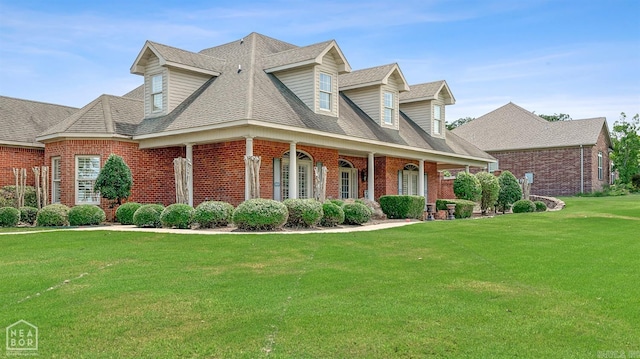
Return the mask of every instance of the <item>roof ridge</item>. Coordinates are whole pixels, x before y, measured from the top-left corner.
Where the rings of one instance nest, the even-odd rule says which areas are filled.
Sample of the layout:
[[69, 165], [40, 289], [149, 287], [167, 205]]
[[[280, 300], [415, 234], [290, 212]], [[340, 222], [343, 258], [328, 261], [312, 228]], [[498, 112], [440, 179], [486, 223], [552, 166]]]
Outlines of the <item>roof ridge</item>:
[[332, 39], [333, 40], [329, 40], [316, 43], [308, 45], [302, 46], [292, 45], [297, 47], [286, 50], [269, 54], [264, 56], [264, 58], [266, 58], [277, 55], [281, 55], [288, 52], [299, 51], [299, 50], [323, 44], [328, 44], [336, 41]]
[[226, 61], [224, 59], [209, 55], [200, 52], [196, 52], [168, 45], [150, 40], [145, 40], [149, 43], [153, 45], [158, 45], [183, 52], [209, 57], [213, 59], [224, 61]]
[[110, 96], [104, 94], [99, 97], [102, 98], [102, 105], [104, 117], [104, 121], [105, 127], [107, 133], [113, 133], [114, 131], [113, 121], [112, 116], [111, 109]]
[[46, 105], [61, 107], [72, 109], [78, 109], [80, 108], [76, 107], [65, 105], [58, 104], [47, 102], [39, 101], [35, 100], [25, 99], [15, 97], [7, 96], [0, 95], [0, 98], [4, 98], [9, 99], [21, 101], [34, 103]]

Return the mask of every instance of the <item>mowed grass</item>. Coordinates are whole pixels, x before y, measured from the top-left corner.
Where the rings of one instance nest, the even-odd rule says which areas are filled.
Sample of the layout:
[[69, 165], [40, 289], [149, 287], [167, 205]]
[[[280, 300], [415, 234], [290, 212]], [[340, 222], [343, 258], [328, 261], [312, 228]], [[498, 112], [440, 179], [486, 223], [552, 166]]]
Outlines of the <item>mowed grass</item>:
[[567, 208], [561, 212], [509, 215], [483, 219], [427, 222], [389, 230], [343, 234], [233, 235], [187, 235], [93, 231], [67, 231], [0, 235], [0, 328], [23, 319], [39, 327], [39, 357], [78, 358], [416, 358], [428, 357], [485, 358], [582, 358], [640, 354], [640, 196], [600, 198], [566, 198]]

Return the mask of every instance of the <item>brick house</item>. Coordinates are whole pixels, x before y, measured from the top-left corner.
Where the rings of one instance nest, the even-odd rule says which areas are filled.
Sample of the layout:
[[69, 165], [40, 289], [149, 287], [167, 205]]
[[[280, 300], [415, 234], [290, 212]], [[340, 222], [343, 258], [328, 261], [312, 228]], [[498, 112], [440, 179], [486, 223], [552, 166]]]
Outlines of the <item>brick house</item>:
[[604, 184], [610, 184], [610, 161], [609, 156], [611, 145], [609, 132], [605, 117], [567, 121], [549, 122], [522, 107], [509, 103], [453, 130], [454, 133], [495, 157], [499, 162], [490, 165], [490, 169], [510, 170], [517, 178], [527, 177], [531, 183], [531, 194], [557, 196], [574, 195], [581, 192], [590, 192], [601, 190]]
[[[101, 167], [112, 152], [121, 156], [133, 171], [134, 183], [130, 200], [145, 203], [175, 203], [173, 158], [186, 157], [193, 163], [189, 186], [189, 204], [196, 205], [205, 200], [223, 200], [236, 205], [249, 197], [249, 182], [244, 160], [245, 155], [261, 156], [260, 179], [260, 197], [281, 200], [288, 198], [313, 198], [313, 167], [326, 166], [328, 170], [326, 191], [329, 198], [361, 198], [376, 199], [385, 194], [406, 194], [425, 195], [430, 202], [438, 198], [438, 170], [460, 166], [485, 167], [495, 159], [444, 128], [445, 107], [456, 102], [445, 81], [409, 86], [397, 63], [353, 72], [336, 41], [330, 41], [299, 47], [254, 32], [242, 39], [195, 53], [147, 41], [133, 63], [130, 72], [142, 76], [144, 84], [123, 96], [103, 95], [80, 109], [63, 108], [68, 114], [54, 118], [45, 113], [39, 118], [44, 121], [31, 142], [15, 144], [0, 137], [2, 151], [37, 151], [37, 161], [7, 163], [3, 152], [1, 185], [11, 184], [11, 167], [29, 167], [37, 163], [51, 167], [51, 201], [68, 205], [85, 204], [108, 205], [92, 188]], [[3, 109], [0, 120], [5, 123], [25, 121], [21, 116], [9, 120]], [[28, 108], [30, 101], [17, 100]]]

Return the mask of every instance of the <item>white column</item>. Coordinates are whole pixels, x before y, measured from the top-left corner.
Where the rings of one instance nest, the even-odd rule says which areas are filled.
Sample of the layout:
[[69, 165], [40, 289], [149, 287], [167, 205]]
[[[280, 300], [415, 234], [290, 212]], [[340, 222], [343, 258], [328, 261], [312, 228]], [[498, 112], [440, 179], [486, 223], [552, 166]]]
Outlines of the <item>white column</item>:
[[298, 199], [298, 181], [297, 158], [297, 151], [295, 142], [290, 142], [289, 161], [289, 198], [294, 199]]
[[192, 207], [194, 203], [193, 199], [194, 195], [193, 194], [194, 190], [193, 181], [193, 144], [188, 143], [190, 144], [186, 144], [186, 157], [190, 165], [187, 167], [189, 168], [187, 176], [188, 178], [187, 184], [188, 192], [188, 204]]
[[[419, 160], [419, 164], [418, 183], [418, 195], [423, 196], [424, 196], [425, 183], [424, 182], [424, 160]], [[425, 203], [427, 203], [429, 199], [425, 198]]]
[[368, 156], [368, 173], [367, 175], [368, 185], [367, 189], [368, 193], [367, 199], [373, 201], [375, 197], [374, 194], [375, 187], [374, 184], [375, 179], [374, 160], [374, 153], [369, 153]]
[[465, 172], [468, 173], [470, 172], [470, 166], [468, 165], [466, 166], [465, 167]]
[[[250, 198], [250, 181], [248, 168], [245, 161], [245, 200], [251, 199]], [[246, 149], [245, 150], [245, 155], [248, 156], [253, 156], [253, 138], [251, 137], [246, 137], [245, 144]]]

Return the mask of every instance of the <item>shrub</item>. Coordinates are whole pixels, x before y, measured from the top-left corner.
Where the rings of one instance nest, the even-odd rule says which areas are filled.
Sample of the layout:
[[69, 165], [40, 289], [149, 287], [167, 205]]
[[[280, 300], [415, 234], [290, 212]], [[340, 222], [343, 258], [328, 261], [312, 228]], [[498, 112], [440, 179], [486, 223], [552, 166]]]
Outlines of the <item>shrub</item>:
[[20, 219], [20, 211], [13, 207], [2, 207], [0, 210], [0, 227], [15, 227], [18, 223]]
[[201, 203], [196, 207], [193, 220], [193, 223], [198, 223], [200, 228], [210, 228], [226, 226], [231, 222], [233, 214], [234, 208], [231, 204], [225, 202], [215, 201], [207, 201]]
[[454, 214], [455, 218], [460, 218], [458, 219], [466, 218], [470, 218], [473, 213], [473, 209], [476, 203], [472, 201], [465, 200], [459, 199], [437, 199], [436, 202], [436, 210], [447, 210], [447, 204], [456, 204]]
[[497, 177], [490, 173], [484, 172], [480, 172], [475, 175], [480, 184], [481, 190], [480, 206], [483, 214], [485, 214], [489, 208], [494, 206], [498, 198], [500, 191], [500, 187], [499, 182]]
[[387, 219], [387, 215], [383, 212], [381, 207], [379, 203], [365, 198], [361, 199], [356, 199], [354, 202], [363, 204], [369, 208], [371, 215], [370, 219], [374, 219], [381, 220]]
[[457, 174], [456, 178], [453, 183], [453, 189], [454, 193], [458, 199], [463, 199], [472, 201], [476, 201], [480, 200], [482, 191], [480, 183], [478, 179], [472, 174], [465, 172], [461, 172]]
[[161, 227], [160, 216], [164, 209], [164, 206], [160, 204], [147, 204], [139, 207], [135, 212], [133, 216], [133, 223], [138, 227], [147, 227], [157, 228]]
[[168, 205], [163, 211], [160, 216], [160, 221], [163, 227], [170, 228], [187, 229], [190, 227], [194, 213], [195, 211], [193, 207], [187, 204], [179, 203]]
[[125, 225], [129, 225], [134, 224], [133, 218], [134, 214], [142, 205], [142, 204], [135, 202], [128, 202], [119, 206], [116, 211], [116, 219], [120, 224]]
[[[0, 191], [0, 206], [6, 206], [17, 207], [17, 200], [15, 191], [16, 185], [9, 185], [1, 188]], [[25, 197], [24, 206], [34, 207], [38, 207], [35, 188], [32, 186], [25, 186]]]
[[72, 207], [69, 211], [68, 216], [69, 220], [69, 224], [73, 226], [92, 225], [97, 225], [106, 220], [105, 212], [99, 207], [94, 205], [85, 204]]
[[535, 212], [536, 210], [536, 206], [532, 201], [523, 199], [519, 200], [514, 203], [512, 209], [513, 213], [524, 213]]
[[274, 200], [264, 199], [251, 199], [242, 203], [234, 210], [233, 217], [233, 221], [239, 229], [248, 230], [271, 230], [280, 228], [287, 222], [288, 214], [287, 207], [282, 203]]
[[122, 199], [129, 197], [133, 183], [133, 178], [129, 167], [127, 166], [122, 157], [114, 154], [111, 154], [100, 171], [94, 186], [94, 190], [100, 192], [101, 197], [114, 201], [118, 204], [122, 204]]
[[38, 211], [38, 209], [34, 207], [26, 206], [19, 208], [20, 214], [20, 221], [24, 223], [32, 225], [35, 223]]
[[343, 209], [345, 217], [344, 223], [349, 224], [360, 225], [369, 221], [371, 217], [371, 211], [366, 205], [359, 203], [349, 203], [344, 205], [342, 209]]
[[341, 207], [346, 203], [342, 200], [338, 199], [332, 199], [328, 201], [333, 202], [331, 203], [335, 204], [340, 207]]
[[345, 219], [345, 215], [342, 207], [336, 204], [332, 201], [328, 201], [323, 204], [323, 216], [320, 223], [324, 227], [333, 227], [343, 223]]
[[542, 212], [547, 211], [547, 204], [542, 201], [534, 201], [535, 209], [536, 212]]
[[393, 195], [380, 196], [379, 202], [383, 212], [384, 212], [389, 219], [401, 219], [410, 218], [421, 219], [424, 213], [425, 201], [423, 196]]
[[65, 226], [69, 225], [69, 221], [68, 217], [70, 209], [66, 205], [60, 204], [52, 204], [46, 206], [39, 210], [36, 219], [36, 226]]
[[286, 225], [292, 227], [313, 227], [318, 225], [323, 216], [323, 208], [322, 203], [314, 199], [288, 199], [283, 202], [287, 208], [289, 214]]
[[640, 173], [636, 173], [638, 174], [634, 174], [631, 178], [632, 190], [633, 192], [637, 192], [640, 191]]
[[500, 187], [500, 190], [498, 198], [497, 203], [499, 207], [503, 213], [515, 202], [522, 198], [522, 190], [515, 176], [509, 171], [503, 171], [500, 175], [498, 179]]

